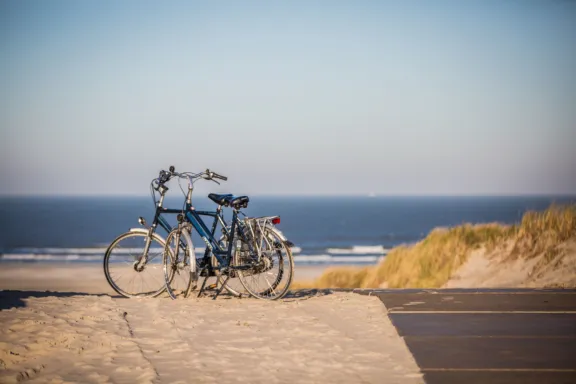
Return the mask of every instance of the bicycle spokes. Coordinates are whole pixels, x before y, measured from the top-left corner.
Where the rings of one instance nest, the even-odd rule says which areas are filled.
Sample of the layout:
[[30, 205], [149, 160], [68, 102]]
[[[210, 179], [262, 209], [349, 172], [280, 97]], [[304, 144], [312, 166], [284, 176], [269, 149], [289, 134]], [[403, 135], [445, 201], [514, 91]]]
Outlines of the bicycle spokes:
[[[293, 261], [290, 249], [283, 243], [281, 238], [270, 228], [255, 227], [252, 247], [246, 247], [242, 250], [236, 253], [233, 267], [236, 271], [242, 284], [248, 292], [256, 298], [265, 299], [277, 299], [283, 297], [286, 293], [292, 280], [293, 268]], [[259, 250], [258, 253], [248, 251], [250, 248]]]
[[147, 233], [137, 232], [127, 232], [116, 239], [108, 248], [104, 258], [104, 267], [105, 275], [109, 283], [114, 290], [125, 297], [144, 296], [155, 296], [160, 294], [165, 290], [162, 272], [162, 254], [164, 247], [164, 242], [159, 238], [154, 237], [150, 238]]

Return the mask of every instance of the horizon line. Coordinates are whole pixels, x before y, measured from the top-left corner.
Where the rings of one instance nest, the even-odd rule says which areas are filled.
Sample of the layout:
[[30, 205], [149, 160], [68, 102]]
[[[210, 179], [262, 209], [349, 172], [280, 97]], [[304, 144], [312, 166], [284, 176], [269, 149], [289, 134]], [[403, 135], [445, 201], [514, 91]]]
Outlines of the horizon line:
[[[344, 194], [314, 193], [297, 193], [293, 194], [279, 193], [265, 193], [247, 194], [248, 196], [261, 197], [361, 197], [370, 199], [377, 198], [387, 198], [410, 197], [420, 198], [439, 197], [549, 197], [576, 198], [576, 191], [569, 193], [442, 193], [420, 194], [411, 193], [365, 194], [356, 193]], [[145, 198], [143, 197], [152, 198], [150, 194], [117, 193], [115, 194], [0, 194], [0, 199], [21, 198]], [[173, 198], [184, 198], [184, 196], [173, 194], [164, 197], [168, 199]], [[192, 198], [208, 198], [207, 195], [197, 196], [197, 195]], [[236, 196], [241, 196], [244, 194], [239, 194]]]

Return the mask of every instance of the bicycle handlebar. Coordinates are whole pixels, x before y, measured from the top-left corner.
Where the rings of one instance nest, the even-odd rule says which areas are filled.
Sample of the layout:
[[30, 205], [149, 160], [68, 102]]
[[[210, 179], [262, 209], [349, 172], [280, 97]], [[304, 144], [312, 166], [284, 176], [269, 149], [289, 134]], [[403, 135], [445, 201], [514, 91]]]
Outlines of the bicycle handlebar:
[[228, 178], [219, 174], [208, 169], [201, 173], [192, 176], [189, 172], [183, 173], [177, 173], [174, 166], [170, 166], [168, 171], [162, 170], [159, 172], [159, 176], [156, 180], [158, 185], [154, 188], [157, 190], [166, 183], [173, 177], [190, 178], [190, 177], [194, 178], [203, 177], [208, 180], [216, 181], [213, 179], [219, 179], [225, 181], [227, 181]]
[[208, 168], [205, 173], [209, 176], [209, 179], [216, 178], [225, 181], [227, 181], [227, 177], [221, 175], [215, 172], [211, 171]]

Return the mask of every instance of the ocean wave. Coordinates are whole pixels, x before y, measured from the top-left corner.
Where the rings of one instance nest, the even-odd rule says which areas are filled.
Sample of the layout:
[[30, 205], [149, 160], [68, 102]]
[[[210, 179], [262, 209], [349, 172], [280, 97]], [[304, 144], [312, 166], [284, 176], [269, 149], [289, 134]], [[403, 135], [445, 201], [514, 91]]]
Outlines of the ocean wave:
[[[15, 255], [83, 255], [100, 255], [104, 255], [107, 249], [108, 248], [21, 248], [19, 249], [14, 249], [7, 253], [0, 253], [0, 256]], [[142, 253], [144, 248], [117, 248], [113, 250], [113, 254], [119, 254]], [[157, 247], [153, 247], [148, 250], [154, 253], [162, 253], [164, 248]], [[195, 248], [195, 253], [204, 253], [205, 248]]]
[[[384, 257], [386, 251], [383, 247], [369, 246], [355, 246], [347, 249], [343, 248], [330, 248], [323, 250], [308, 250], [304, 249], [305, 254], [301, 254], [303, 248], [299, 247], [292, 247], [295, 262], [299, 264], [313, 263], [314, 264], [357, 264], [376, 263]], [[16, 248], [4, 253], [0, 253], [0, 261], [40, 261], [83, 262], [94, 262], [102, 260], [107, 249], [102, 247], [95, 247], [93, 248]], [[143, 251], [143, 247], [137, 248], [125, 248], [115, 249], [111, 256], [113, 260], [126, 260], [126, 256], [139, 256]], [[158, 247], [150, 248], [150, 255], [157, 256], [163, 254], [163, 248]], [[205, 251], [205, 247], [200, 248], [195, 248], [196, 258], [201, 257]]]
[[327, 262], [331, 260], [333, 256], [327, 255], [298, 255], [294, 256], [294, 261], [297, 262], [301, 261], [304, 262]]
[[335, 264], [344, 264], [367, 263], [375, 263], [382, 259], [382, 256], [334, 256], [327, 254], [321, 254], [319, 255], [298, 255], [294, 256], [294, 260], [296, 263], [303, 262], [312, 263]]
[[94, 248], [95, 247], [91, 248], [19, 248], [12, 251], [21, 254], [19, 253], [38, 254], [104, 254], [107, 248], [108, 247], [100, 247]]
[[[21, 248], [17, 249], [11, 250], [10, 254], [33, 254], [56, 255], [68, 255], [72, 254], [79, 255], [105, 254], [107, 248]], [[118, 248], [114, 249], [113, 253], [131, 253], [140, 252], [144, 249], [143, 248]], [[164, 250], [158, 247], [154, 247], [149, 250], [155, 252], [161, 252]]]
[[382, 246], [354, 246], [351, 248], [329, 248], [325, 251], [331, 254], [360, 254], [365, 255], [374, 254], [376, 255], [385, 254], [390, 251]]
[[73, 254], [4, 254], [0, 256], [0, 260], [21, 261], [101, 261], [103, 256], [93, 256]]
[[[22, 248], [12, 249], [5, 253], [15, 255], [19, 254], [58, 255], [104, 255], [107, 249], [102, 246], [97, 248]], [[350, 248], [328, 248], [323, 251], [318, 251], [334, 255], [380, 255], [385, 254], [389, 251], [381, 246], [354, 246]], [[142, 246], [137, 248], [115, 248], [113, 251], [114, 254], [121, 254], [140, 253], [144, 250]], [[291, 248], [293, 254], [298, 254], [302, 252], [302, 247], [295, 246]], [[195, 247], [195, 254], [203, 254], [206, 248], [204, 247]], [[159, 253], [164, 250], [159, 247], [154, 247], [149, 250], [155, 253]], [[3, 254], [0, 251], [0, 256]]]

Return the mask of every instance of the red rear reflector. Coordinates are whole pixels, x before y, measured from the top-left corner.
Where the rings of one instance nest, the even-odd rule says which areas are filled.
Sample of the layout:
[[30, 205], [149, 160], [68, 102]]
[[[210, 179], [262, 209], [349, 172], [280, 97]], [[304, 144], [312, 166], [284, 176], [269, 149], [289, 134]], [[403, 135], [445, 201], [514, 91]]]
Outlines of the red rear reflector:
[[272, 219], [272, 223], [275, 225], [280, 224], [281, 220], [280, 222], [280, 217], [275, 217], [277, 218]]

